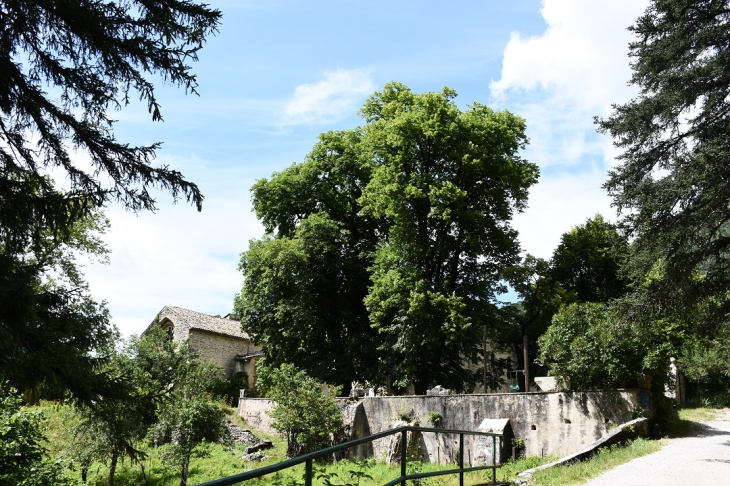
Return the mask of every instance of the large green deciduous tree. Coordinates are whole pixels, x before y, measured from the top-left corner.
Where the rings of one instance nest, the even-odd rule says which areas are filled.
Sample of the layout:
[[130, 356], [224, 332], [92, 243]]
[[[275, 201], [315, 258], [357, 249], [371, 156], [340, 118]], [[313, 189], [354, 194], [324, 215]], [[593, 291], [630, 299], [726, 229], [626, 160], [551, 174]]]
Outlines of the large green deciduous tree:
[[624, 212], [622, 224], [635, 239], [636, 253], [629, 262], [636, 279], [643, 282], [641, 305], [632, 308], [650, 311], [649, 319], [668, 312], [680, 318], [690, 319], [697, 305], [714, 304], [714, 322], [726, 322], [730, 304], [727, 293], [730, 283], [730, 82], [730, 3], [726, 0], [655, 0], [632, 28], [637, 40], [630, 44], [633, 72], [631, 82], [640, 89], [639, 96], [627, 104], [615, 106], [614, 114], [599, 122], [600, 130], [611, 135], [621, 152], [619, 165], [612, 171], [605, 186], [614, 199], [614, 204]]
[[476, 102], [463, 112], [454, 104], [455, 92], [447, 88], [440, 92], [415, 94], [402, 84], [391, 83], [370, 98], [361, 111], [367, 122], [366, 138], [374, 164], [372, 180], [365, 189], [362, 199], [365, 213], [386, 218], [390, 224], [388, 234], [380, 240], [372, 270], [372, 285], [366, 301], [372, 325], [382, 334], [385, 372], [401, 385], [412, 383], [419, 394], [435, 383], [463, 390], [473, 386], [475, 379], [465, 368], [465, 360], [478, 361], [483, 325], [489, 325], [502, 268], [518, 260], [517, 232], [510, 227], [511, 216], [526, 204], [529, 187], [537, 181], [538, 168], [520, 157], [519, 152], [526, 144], [524, 120], [506, 111], [496, 112]]
[[582, 302], [572, 304], [560, 310], [554, 317], [551, 326], [538, 340], [540, 348], [540, 359], [549, 369], [551, 375], [569, 378], [571, 388], [578, 390], [595, 389], [608, 389], [620, 387], [635, 387], [639, 378], [646, 374], [653, 377], [656, 392], [663, 392], [668, 360], [675, 352], [682, 330], [672, 322], [661, 322], [647, 328], [638, 323], [627, 323], [617, 316], [614, 308], [606, 304]]
[[266, 230], [267, 237], [250, 243], [249, 250], [242, 255], [240, 268], [244, 276], [244, 286], [233, 307], [242, 318], [246, 331], [267, 344], [268, 361], [272, 366], [290, 362], [322, 381], [342, 384], [347, 392], [353, 378], [373, 379], [378, 366], [376, 351], [377, 338], [370, 326], [364, 303], [370, 281], [369, 272], [381, 222], [361, 213], [360, 199], [364, 185], [370, 180], [370, 164], [359, 130], [324, 133], [304, 162], [256, 183], [252, 189], [254, 207]]
[[508, 225], [514, 212], [524, 208], [528, 188], [537, 181], [538, 167], [521, 159], [518, 152], [525, 146], [524, 121], [508, 112], [497, 112], [477, 103], [462, 112], [454, 103], [455, 93], [448, 89], [438, 93], [415, 94], [402, 84], [391, 83], [371, 97], [361, 111], [367, 125], [351, 131], [323, 134], [306, 161], [254, 186], [254, 205], [270, 236], [255, 242], [242, 257], [243, 289], [235, 304], [247, 330], [267, 344], [273, 365], [291, 361], [320, 379], [342, 383], [355, 379], [400, 385], [414, 384], [418, 393], [435, 384], [463, 389], [473, 384], [474, 378], [465, 368], [465, 359], [478, 359], [483, 325], [488, 324], [502, 268], [517, 260], [516, 232]]
[[[197, 83], [188, 63], [194, 61], [207, 36], [216, 30], [221, 12], [191, 1], [173, 0], [146, 2], [139, 0], [96, 2], [10, 0], [3, 3], [0, 12], [0, 276], [0, 326], [3, 342], [13, 346], [14, 368], [6, 367], [7, 359], [0, 363], [0, 374], [14, 374], [24, 361], [30, 364], [23, 380], [16, 383], [22, 387], [52, 378], [88, 398], [90, 387], [82, 384], [94, 369], [77, 361], [63, 363], [69, 353], [54, 354], [65, 346], [91, 357], [110, 336], [106, 310], [88, 297], [81, 284], [49, 286], [47, 275], [56, 271], [69, 272], [58, 262], [41, 258], [51, 245], [58, 249], [71, 244], [75, 228], [106, 203], [116, 201], [132, 211], [155, 209], [155, 201], [149, 189], [160, 188], [201, 207], [203, 197], [196, 185], [184, 179], [178, 171], [151, 163], [160, 144], [135, 146], [114, 137], [112, 113], [137, 98], [148, 107], [153, 121], [163, 119], [155, 93], [154, 77], [195, 94]], [[65, 188], [61, 191], [48, 174], [64, 178]]]
[[561, 242], [555, 250], [550, 263], [551, 267], [550, 273], [553, 279], [558, 283], [576, 299], [583, 302], [607, 302], [626, 293], [628, 289], [628, 281], [622, 274], [620, 269], [625, 262], [629, 251], [628, 242], [618, 231], [616, 226], [604, 220], [601, 215], [596, 215], [584, 224], [573, 228], [561, 236]]

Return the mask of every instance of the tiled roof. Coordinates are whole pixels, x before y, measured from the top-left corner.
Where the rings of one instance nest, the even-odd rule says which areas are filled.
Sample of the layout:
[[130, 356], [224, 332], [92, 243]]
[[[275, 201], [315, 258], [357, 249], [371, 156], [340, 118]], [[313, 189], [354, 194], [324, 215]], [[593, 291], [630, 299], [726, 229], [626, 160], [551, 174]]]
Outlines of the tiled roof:
[[250, 339], [248, 335], [241, 330], [241, 325], [239, 321], [227, 318], [216, 317], [182, 308], [171, 306], [165, 306], [159, 313], [158, 318], [160, 322], [165, 318], [169, 318], [177, 326], [206, 331], [246, 339]]

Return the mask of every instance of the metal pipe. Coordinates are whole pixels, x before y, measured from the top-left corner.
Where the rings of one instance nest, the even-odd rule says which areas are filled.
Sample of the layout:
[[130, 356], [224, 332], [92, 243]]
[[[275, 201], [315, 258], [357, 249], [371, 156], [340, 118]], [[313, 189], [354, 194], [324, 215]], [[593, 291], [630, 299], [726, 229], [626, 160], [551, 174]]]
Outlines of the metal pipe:
[[[401, 451], [401, 477], [403, 478], [407, 475], [407, 430], [402, 430]], [[406, 479], [402, 479], [401, 485], [406, 486]]]
[[459, 462], [459, 466], [460, 470], [459, 477], [459, 485], [462, 486], [464, 485], [464, 470], [463, 472], [464, 466], [464, 434], [460, 432]]

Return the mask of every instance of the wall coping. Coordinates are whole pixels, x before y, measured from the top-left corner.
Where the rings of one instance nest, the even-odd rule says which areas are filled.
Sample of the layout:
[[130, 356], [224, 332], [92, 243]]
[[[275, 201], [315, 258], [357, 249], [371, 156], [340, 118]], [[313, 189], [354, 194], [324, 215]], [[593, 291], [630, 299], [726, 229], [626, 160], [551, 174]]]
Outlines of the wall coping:
[[590, 457], [599, 449], [603, 447], [607, 447], [619, 442], [639, 436], [646, 437], [649, 435], [649, 419], [641, 417], [622, 424], [613, 429], [606, 435], [581, 450], [563, 457], [554, 462], [526, 470], [518, 474], [518, 484], [524, 485], [528, 484], [530, 479], [535, 472], [562, 465], [573, 462], [581, 461]]
[[[461, 394], [439, 395], [394, 395], [374, 396], [352, 397], [334, 397], [338, 400], [384, 399], [426, 398], [431, 399], [439, 399], [452, 397], [487, 396], [491, 397], [496, 396], [531, 396], [540, 395], [563, 394], [588, 393], [605, 392], [628, 392], [642, 390], [639, 388], [618, 388], [614, 389], [588, 390], [579, 391], [577, 390], [551, 391], [545, 392], [541, 391], [529, 392], [494, 393]], [[254, 397], [241, 397], [241, 399], [250, 400], [272, 400], [268, 398]]]

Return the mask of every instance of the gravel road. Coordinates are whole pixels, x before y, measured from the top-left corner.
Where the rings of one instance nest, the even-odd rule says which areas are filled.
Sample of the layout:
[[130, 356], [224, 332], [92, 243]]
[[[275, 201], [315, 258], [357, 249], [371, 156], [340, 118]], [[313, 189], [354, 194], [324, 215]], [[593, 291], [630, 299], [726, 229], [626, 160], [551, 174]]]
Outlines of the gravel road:
[[693, 486], [697, 485], [708, 486], [730, 485], [730, 412], [726, 411], [711, 422], [703, 423], [701, 428], [694, 436], [674, 439], [668, 439], [668, 443], [658, 452], [633, 460], [587, 482], [584, 486], [666, 486], [670, 485]]

